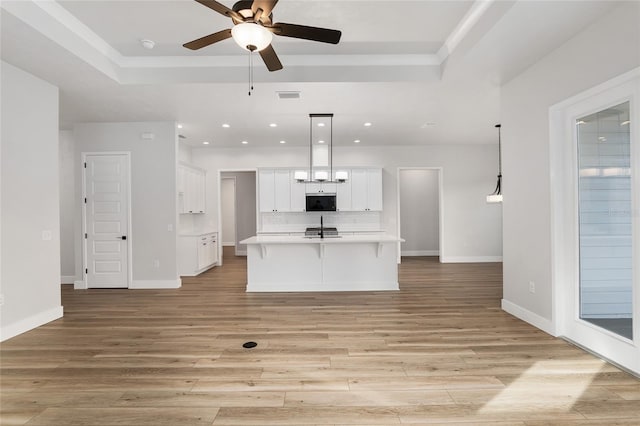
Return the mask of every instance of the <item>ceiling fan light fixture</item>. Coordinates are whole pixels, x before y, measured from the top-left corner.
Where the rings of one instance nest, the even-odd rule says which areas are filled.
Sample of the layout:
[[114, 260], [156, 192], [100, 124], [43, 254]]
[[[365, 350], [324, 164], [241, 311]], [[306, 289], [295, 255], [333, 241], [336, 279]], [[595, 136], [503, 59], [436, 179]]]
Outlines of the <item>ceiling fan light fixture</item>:
[[273, 34], [263, 26], [255, 23], [246, 22], [235, 25], [231, 30], [232, 37], [237, 44], [244, 49], [250, 51], [261, 51], [270, 45], [273, 37]]

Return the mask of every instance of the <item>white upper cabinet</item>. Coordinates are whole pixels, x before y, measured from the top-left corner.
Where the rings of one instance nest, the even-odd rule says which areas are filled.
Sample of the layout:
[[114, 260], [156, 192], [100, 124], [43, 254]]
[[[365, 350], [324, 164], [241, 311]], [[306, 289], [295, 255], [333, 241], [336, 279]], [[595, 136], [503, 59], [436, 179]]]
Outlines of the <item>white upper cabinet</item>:
[[382, 174], [382, 170], [380, 167], [375, 169], [367, 169], [367, 202], [368, 210], [375, 211], [383, 211], [383, 198], [382, 194], [383, 190]]
[[371, 168], [369, 169], [353, 169], [351, 172], [351, 211], [382, 211], [382, 168]]
[[347, 180], [347, 181], [337, 184], [336, 197], [337, 211], [352, 211], [352, 185], [351, 180]]
[[305, 196], [306, 184], [297, 182], [294, 178], [294, 172], [292, 169], [290, 176], [290, 192], [291, 196], [290, 203], [290, 211], [295, 212], [302, 212], [306, 211], [306, 198]]
[[178, 195], [178, 211], [182, 214], [186, 213], [188, 214], [205, 213], [205, 204], [206, 198], [205, 185], [206, 175], [205, 171], [185, 165], [178, 165], [177, 185]]
[[337, 189], [337, 183], [315, 182], [317, 183], [306, 183], [306, 193], [312, 194], [313, 193], [336, 193]]
[[258, 172], [259, 180], [259, 206], [260, 212], [286, 212], [291, 211], [291, 192], [292, 178], [289, 170], [275, 169], [263, 169]]
[[344, 182], [340, 183], [324, 182], [302, 183], [297, 182], [294, 177], [295, 169], [258, 169], [258, 199], [260, 212], [304, 212], [306, 207], [305, 194], [325, 193], [336, 194], [337, 211], [382, 211], [382, 168], [357, 168], [349, 171], [349, 178]]

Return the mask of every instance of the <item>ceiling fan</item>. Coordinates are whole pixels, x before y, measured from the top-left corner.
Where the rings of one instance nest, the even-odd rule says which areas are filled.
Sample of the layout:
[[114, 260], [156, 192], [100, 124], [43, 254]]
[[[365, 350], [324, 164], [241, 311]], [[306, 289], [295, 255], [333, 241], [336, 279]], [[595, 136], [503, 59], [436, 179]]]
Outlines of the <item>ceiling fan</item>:
[[241, 47], [251, 52], [258, 51], [269, 71], [276, 71], [284, 68], [271, 44], [272, 34], [327, 43], [336, 44], [340, 41], [341, 31], [329, 29], [284, 23], [273, 23], [272, 11], [279, 0], [242, 0], [235, 3], [231, 9], [215, 0], [194, 0], [199, 3], [221, 14], [231, 18], [234, 24], [233, 28], [219, 31], [184, 44], [184, 47], [193, 50], [197, 50], [232, 37]]

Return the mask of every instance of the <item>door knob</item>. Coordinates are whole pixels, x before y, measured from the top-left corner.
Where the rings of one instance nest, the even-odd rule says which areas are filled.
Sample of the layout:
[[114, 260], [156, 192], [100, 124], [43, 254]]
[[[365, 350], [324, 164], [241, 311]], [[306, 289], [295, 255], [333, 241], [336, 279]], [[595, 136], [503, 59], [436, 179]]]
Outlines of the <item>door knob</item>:
[[121, 240], [125, 240], [128, 238], [125, 236], [121, 236], [120, 238]]

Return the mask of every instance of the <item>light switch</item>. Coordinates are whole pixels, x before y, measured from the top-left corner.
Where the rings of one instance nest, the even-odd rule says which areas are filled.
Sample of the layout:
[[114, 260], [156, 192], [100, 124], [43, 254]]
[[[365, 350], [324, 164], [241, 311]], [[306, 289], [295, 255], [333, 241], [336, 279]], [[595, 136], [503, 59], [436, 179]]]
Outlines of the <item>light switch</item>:
[[173, 224], [168, 224], [167, 229], [169, 232], [173, 232], [174, 229]]
[[45, 241], [51, 241], [52, 239], [52, 231], [50, 230], [46, 230], [42, 231], [42, 240]]

